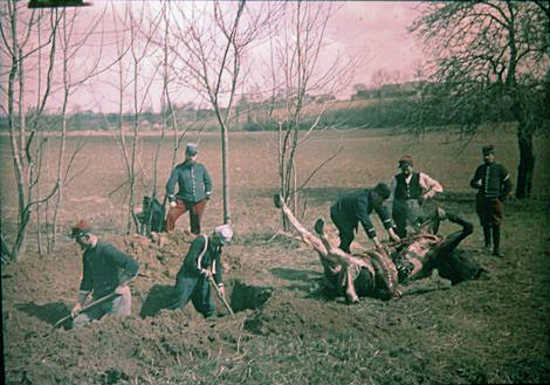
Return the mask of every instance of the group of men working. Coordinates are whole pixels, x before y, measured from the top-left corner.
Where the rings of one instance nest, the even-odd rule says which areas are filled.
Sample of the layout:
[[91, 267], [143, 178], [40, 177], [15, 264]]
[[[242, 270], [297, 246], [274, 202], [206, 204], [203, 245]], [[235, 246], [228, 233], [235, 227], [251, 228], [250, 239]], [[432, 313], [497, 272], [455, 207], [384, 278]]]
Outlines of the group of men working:
[[[395, 241], [406, 238], [408, 226], [418, 229], [426, 218], [422, 209], [423, 203], [443, 191], [442, 185], [424, 172], [415, 171], [413, 167], [413, 158], [409, 155], [403, 155], [398, 162], [399, 173], [393, 177], [389, 187], [384, 183], [379, 183], [373, 188], [356, 191], [341, 198], [331, 207], [330, 212], [331, 219], [339, 231], [340, 243], [339, 248], [348, 253], [360, 222], [366, 233], [378, 249], [381, 245], [369, 215], [375, 211], [387, 231], [390, 238]], [[511, 184], [509, 174], [505, 167], [495, 161], [495, 153], [494, 146], [488, 145], [482, 148], [484, 163], [478, 167], [470, 183], [471, 187], [478, 190], [476, 197], [476, 210], [484, 233], [485, 247], [488, 251], [493, 245], [493, 255], [503, 257], [500, 247], [500, 228], [503, 210], [503, 202], [511, 191]], [[387, 207], [391, 208], [391, 217], [388, 213]]]
[[[214, 282], [219, 292], [224, 295], [221, 258], [223, 246], [232, 241], [233, 231], [229, 224], [217, 226], [210, 236], [201, 234], [201, 218], [208, 200], [212, 193], [212, 181], [204, 165], [196, 162], [197, 148], [196, 144], [187, 144], [185, 161], [174, 168], [166, 186], [166, 190], [170, 208], [166, 216], [165, 229], [169, 232], [174, 230], [177, 219], [188, 210], [190, 214], [191, 233], [195, 236], [176, 278], [174, 302], [171, 309], [183, 308], [191, 299], [195, 308], [207, 318], [216, 310], [210, 298], [210, 281]], [[394, 176], [390, 185], [379, 183], [373, 188], [361, 190], [347, 195], [337, 201], [330, 209], [330, 216], [339, 232], [340, 250], [347, 255], [360, 222], [377, 249], [382, 247], [370, 218], [372, 211], [376, 212], [392, 240], [399, 242], [407, 237], [407, 225], [420, 228], [424, 221], [422, 206], [424, 201], [443, 191], [441, 184], [426, 174], [414, 170], [412, 157], [405, 155], [398, 162], [400, 173]], [[127, 315], [131, 314], [131, 294], [127, 284], [137, 276], [139, 263], [129, 255], [123, 253], [108, 243], [100, 241], [88, 222], [81, 220], [71, 230], [71, 234], [83, 251], [83, 271], [77, 303], [71, 311], [72, 326], [82, 326], [107, 314]], [[493, 254], [500, 256], [500, 225], [502, 217], [502, 202], [511, 190], [511, 185], [508, 172], [503, 166], [495, 162], [494, 147], [490, 145], [482, 148], [484, 163], [478, 167], [470, 184], [477, 189], [476, 206], [485, 238], [485, 247], [489, 248], [493, 244]], [[453, 251], [459, 242], [472, 232], [472, 225], [450, 215], [453, 221], [463, 226], [463, 231], [438, 246], [440, 250]], [[91, 292], [96, 305], [83, 307]], [[391, 201], [392, 215], [388, 215], [384, 201]], [[320, 246], [315, 248], [321, 254], [331, 254]], [[175, 194], [175, 184], [180, 190]], [[431, 244], [426, 241], [426, 250]], [[417, 273], [412, 270], [409, 275]]]

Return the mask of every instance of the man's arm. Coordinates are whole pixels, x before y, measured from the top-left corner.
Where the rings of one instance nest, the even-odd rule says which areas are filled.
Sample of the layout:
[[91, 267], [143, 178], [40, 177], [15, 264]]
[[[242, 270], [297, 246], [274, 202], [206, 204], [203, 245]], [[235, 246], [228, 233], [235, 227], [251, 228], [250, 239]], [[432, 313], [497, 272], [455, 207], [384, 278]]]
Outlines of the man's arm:
[[79, 289], [78, 295], [76, 303], [71, 311], [71, 315], [73, 318], [77, 316], [80, 312], [80, 311], [86, 300], [90, 294], [92, 289], [92, 281], [91, 277], [90, 268], [87, 261], [83, 256], [82, 258], [83, 272], [80, 284]]
[[107, 245], [104, 251], [110, 254], [113, 261], [119, 268], [123, 270], [119, 280], [119, 286], [124, 286], [129, 281], [133, 279], [137, 274], [139, 267], [139, 263], [135, 259], [128, 255], [120, 251], [111, 245]]
[[374, 207], [374, 208], [389, 236], [389, 237], [395, 241], [399, 241], [401, 239], [397, 235], [394, 230], [394, 225], [392, 220], [387, 211], [386, 207], [383, 205], [378, 205]]
[[83, 269], [82, 276], [79, 288], [79, 291], [82, 292], [90, 293], [93, 287], [92, 277], [90, 269], [89, 263], [83, 254], [82, 259], [82, 263]]
[[509, 195], [512, 190], [512, 184], [510, 179], [510, 175], [507, 170], [504, 166], [501, 166], [501, 173], [502, 177], [501, 184], [501, 194], [500, 199], [503, 200]]
[[212, 192], [212, 181], [210, 176], [205, 166], [203, 164], [204, 176], [203, 174], [205, 189], [205, 191], [207, 198], [210, 198], [210, 196]]
[[184, 261], [185, 269], [188, 272], [194, 273], [199, 276], [203, 270], [199, 263], [198, 259], [204, 249], [205, 245], [206, 245], [206, 241], [204, 236], [197, 236], [192, 242]]
[[423, 199], [425, 200], [433, 197], [437, 193], [444, 191], [442, 185], [436, 180], [432, 178], [428, 175], [422, 172], [421, 172], [419, 176], [419, 184], [423, 191]]
[[480, 189], [482, 185], [481, 168], [481, 166], [477, 168], [475, 173], [473, 177], [470, 182], [470, 186], [475, 189]]
[[214, 260], [214, 278], [215, 282], [218, 287], [224, 287], [222, 274], [223, 270], [221, 260], [221, 256], [223, 252], [223, 248], [222, 248]]
[[171, 173], [169, 180], [167, 181], [166, 188], [166, 195], [169, 202], [173, 202], [175, 199], [175, 185], [178, 179], [178, 172], [177, 168], [174, 168]]
[[356, 216], [359, 221], [362, 225], [368, 237], [375, 242], [376, 236], [376, 231], [370, 219], [368, 207], [369, 204], [367, 196], [362, 196], [358, 198], [357, 205], [357, 209]]

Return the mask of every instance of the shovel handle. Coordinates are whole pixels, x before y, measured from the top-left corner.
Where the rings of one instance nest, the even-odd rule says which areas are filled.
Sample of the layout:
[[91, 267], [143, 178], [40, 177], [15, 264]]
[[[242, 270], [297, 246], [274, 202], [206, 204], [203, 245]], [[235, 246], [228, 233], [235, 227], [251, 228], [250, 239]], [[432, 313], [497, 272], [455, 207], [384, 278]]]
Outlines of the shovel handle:
[[209, 282], [212, 286], [216, 292], [218, 296], [226, 308], [233, 317], [234, 313], [231, 307], [227, 301], [225, 297], [219, 290], [219, 289], [216, 284], [212, 275], [208, 274], [208, 278]]
[[[107, 301], [118, 296], [120, 296], [121, 295], [115, 292], [113, 292], [92, 302], [81, 309], [79, 313], [81, 313], [97, 305]], [[58, 320], [54, 325], [53, 324], [52, 330], [57, 328], [58, 327], [66, 321], [73, 318], [72, 314], [70, 314]]]

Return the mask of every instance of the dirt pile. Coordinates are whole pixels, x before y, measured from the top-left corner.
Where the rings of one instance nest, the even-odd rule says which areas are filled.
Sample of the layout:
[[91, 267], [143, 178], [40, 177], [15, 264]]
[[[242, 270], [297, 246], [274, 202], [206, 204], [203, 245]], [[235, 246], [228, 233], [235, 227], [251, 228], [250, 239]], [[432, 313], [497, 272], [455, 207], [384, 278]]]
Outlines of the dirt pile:
[[[240, 259], [230, 252], [225, 253], [223, 259], [226, 282], [226, 295], [238, 316], [231, 317], [218, 299], [214, 300], [219, 310], [214, 319], [207, 321], [189, 305], [183, 310], [172, 311], [165, 309], [172, 299], [175, 278], [192, 238], [181, 232], [163, 239], [162, 246], [142, 236], [136, 235], [104, 238], [121, 250], [133, 256], [140, 264], [139, 276], [130, 284], [133, 295], [132, 315], [124, 319], [107, 317], [77, 331], [51, 328], [57, 321], [68, 314], [76, 299], [81, 270], [81, 253], [75, 245], [67, 245], [54, 255], [46, 256], [30, 255], [16, 264], [2, 266], [3, 323], [5, 362], [9, 363], [6, 367], [6, 379], [10, 382], [39, 383], [98, 383], [107, 384], [124, 383], [131, 378], [141, 378], [141, 382], [158, 377], [151, 370], [169, 370], [170, 363], [186, 361], [189, 357], [201, 358], [235, 353], [245, 333], [243, 321], [271, 298], [272, 289], [251, 286], [230, 276], [240, 269]], [[170, 377], [169, 373], [162, 373], [163, 378]]]

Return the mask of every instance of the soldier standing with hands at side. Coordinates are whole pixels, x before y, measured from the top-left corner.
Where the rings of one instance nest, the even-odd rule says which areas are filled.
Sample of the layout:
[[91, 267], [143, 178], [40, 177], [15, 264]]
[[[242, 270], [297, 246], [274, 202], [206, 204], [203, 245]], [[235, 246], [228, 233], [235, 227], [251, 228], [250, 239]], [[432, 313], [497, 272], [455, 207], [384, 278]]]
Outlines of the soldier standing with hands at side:
[[[185, 157], [185, 161], [174, 168], [166, 185], [166, 192], [169, 203], [169, 209], [164, 227], [167, 232], [173, 232], [177, 219], [187, 211], [189, 210], [191, 233], [198, 236], [201, 232], [201, 218], [207, 202], [210, 198], [212, 191], [212, 182], [209, 174], [206, 168], [203, 164], [196, 161], [198, 151], [196, 143], [188, 143], [186, 147]], [[179, 190], [175, 195], [175, 186], [177, 182]]]
[[479, 217], [484, 236], [484, 245], [487, 250], [490, 250], [492, 240], [493, 250], [493, 255], [503, 257], [500, 247], [501, 232], [500, 229], [502, 220], [503, 208], [503, 202], [508, 196], [512, 189], [512, 185], [510, 181], [510, 176], [506, 168], [500, 164], [495, 162], [495, 150], [493, 145], [487, 145], [482, 148], [482, 152], [484, 163], [477, 168], [473, 177], [470, 183], [471, 187], [478, 190], [476, 197], [476, 211]]

